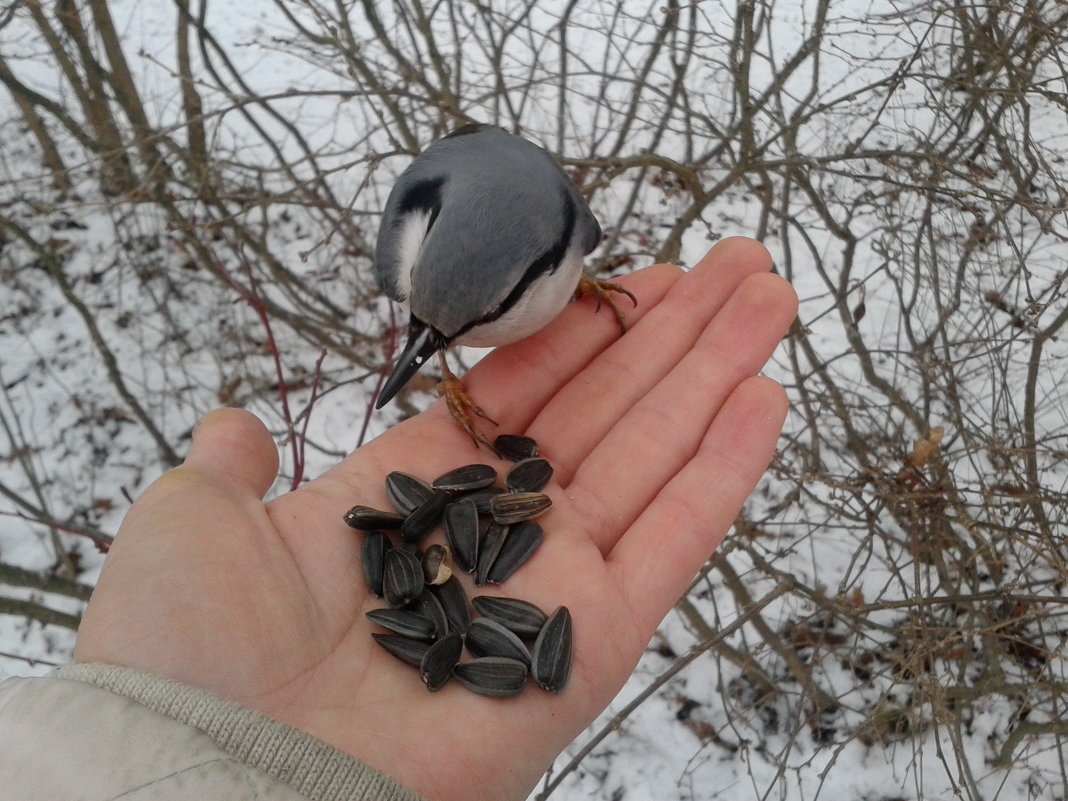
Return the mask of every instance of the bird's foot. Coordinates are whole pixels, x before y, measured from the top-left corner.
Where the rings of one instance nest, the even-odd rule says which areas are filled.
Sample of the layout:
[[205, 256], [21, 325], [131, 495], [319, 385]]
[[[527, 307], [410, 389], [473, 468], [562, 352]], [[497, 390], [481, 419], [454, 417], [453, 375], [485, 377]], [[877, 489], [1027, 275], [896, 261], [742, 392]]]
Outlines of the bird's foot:
[[483, 411], [468, 395], [462, 383], [448, 367], [443, 353], [438, 352], [443, 376], [437, 387], [440, 396], [444, 398], [447, 407], [453, 419], [471, 438], [477, 448], [481, 443], [492, 451], [493, 446], [489, 439], [475, 426], [474, 417], [480, 417], [496, 426], [499, 424]]
[[636, 308], [637, 304], [636, 297], [622, 285], [615, 282], [599, 280], [583, 273], [574, 294], [574, 299], [577, 300], [586, 295], [593, 295], [596, 300], [596, 310], [599, 311], [603, 302], [611, 309], [621, 329], [621, 333], [626, 333], [627, 328], [625, 315], [615, 300], [609, 293], [617, 293], [627, 296]]

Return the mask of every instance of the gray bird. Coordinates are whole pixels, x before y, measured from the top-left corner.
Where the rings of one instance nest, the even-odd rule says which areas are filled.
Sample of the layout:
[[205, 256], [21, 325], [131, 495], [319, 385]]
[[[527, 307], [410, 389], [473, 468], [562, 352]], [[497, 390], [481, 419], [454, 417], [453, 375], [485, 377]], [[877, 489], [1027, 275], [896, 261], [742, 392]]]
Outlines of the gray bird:
[[454, 418], [476, 443], [490, 443], [473, 424], [472, 413], [493, 422], [468, 396], [445, 362], [444, 351], [455, 344], [482, 347], [505, 345], [535, 333], [552, 320], [575, 295], [589, 293], [607, 301], [623, 325], [622, 315], [604, 290], [619, 291], [635, 298], [620, 286], [584, 276], [582, 259], [599, 244], [602, 230], [579, 191], [548, 151], [494, 126], [471, 123], [429, 146], [400, 176], [386, 203], [376, 243], [375, 270], [383, 292], [410, 310], [407, 342], [376, 401], [377, 410], [386, 405], [432, 355], [438, 352], [443, 375], [441, 391]]

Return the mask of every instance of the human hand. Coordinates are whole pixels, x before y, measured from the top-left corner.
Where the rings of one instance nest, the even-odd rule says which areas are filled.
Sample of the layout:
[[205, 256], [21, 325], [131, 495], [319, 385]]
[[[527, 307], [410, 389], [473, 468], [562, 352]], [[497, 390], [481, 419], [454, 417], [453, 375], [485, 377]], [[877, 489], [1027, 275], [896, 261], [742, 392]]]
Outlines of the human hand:
[[359, 565], [360, 537], [340, 520], [355, 503], [388, 509], [383, 477], [394, 469], [430, 478], [464, 463], [497, 460], [475, 449], [440, 403], [383, 434], [319, 478], [266, 504], [261, 500], [277, 473], [277, 448], [259, 420], [237, 409], [214, 411], [202, 419], [184, 465], [159, 478], [132, 506], [112, 547], [79, 631], [75, 660], [129, 666], [194, 685], [288, 723], [347, 752], [431, 799], [524, 799], [558, 752], [603, 710], [627, 679], [659, 623], [725, 534], [771, 457], [786, 410], [785, 394], [775, 382], [756, 376], [794, 317], [797, 300], [787, 283], [768, 273], [768, 253], [752, 241], [733, 239], [718, 244], [689, 274], [662, 264], [620, 279], [640, 300], [623, 338], [611, 314], [593, 315], [590, 302], [572, 304], [543, 332], [488, 355], [464, 377], [468, 392], [508, 433], [532, 435], [557, 472], [547, 489], [555, 504], [544, 517], [545, 541], [500, 593], [529, 600], [547, 611], [566, 604], [573, 615], [575, 654], [570, 683], [559, 697], [531, 688], [511, 700], [481, 697], [452, 682], [435, 694], [425, 692], [417, 674], [373, 643], [364, 611], [383, 605], [367, 591]]

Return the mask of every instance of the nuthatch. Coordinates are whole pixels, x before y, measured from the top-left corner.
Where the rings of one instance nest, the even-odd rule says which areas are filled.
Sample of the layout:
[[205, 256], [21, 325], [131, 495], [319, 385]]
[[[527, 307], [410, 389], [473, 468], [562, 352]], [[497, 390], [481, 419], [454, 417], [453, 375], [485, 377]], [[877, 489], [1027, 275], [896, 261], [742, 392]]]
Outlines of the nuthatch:
[[619, 286], [584, 276], [582, 259], [600, 242], [601, 230], [581, 193], [548, 152], [495, 126], [471, 123], [431, 145], [408, 166], [392, 190], [383, 213], [376, 246], [375, 269], [383, 292], [410, 310], [407, 342], [379, 395], [376, 409], [388, 403], [435, 351], [439, 354], [443, 377], [440, 389], [454, 418], [476, 443], [490, 443], [473, 424], [471, 413], [492, 421], [468, 396], [445, 362], [444, 350], [455, 345], [486, 347], [509, 344], [536, 332], [557, 316], [571, 298], [590, 293], [606, 300], [623, 326], [622, 315], [605, 290], [623, 292], [635, 303], [634, 296]]

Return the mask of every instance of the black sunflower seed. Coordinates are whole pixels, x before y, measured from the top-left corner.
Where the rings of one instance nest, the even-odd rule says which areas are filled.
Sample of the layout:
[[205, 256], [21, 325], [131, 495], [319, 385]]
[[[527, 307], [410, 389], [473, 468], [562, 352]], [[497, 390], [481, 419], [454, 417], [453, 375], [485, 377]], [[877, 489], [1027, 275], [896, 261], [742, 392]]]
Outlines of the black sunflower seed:
[[490, 514], [490, 505], [493, 497], [503, 494], [507, 491], [500, 487], [489, 487], [469, 492], [460, 494], [457, 499], [470, 500], [474, 502], [477, 510], [480, 515], [486, 515]]
[[400, 527], [401, 538], [408, 542], [418, 542], [430, 533], [440, 523], [444, 511], [451, 499], [449, 495], [443, 491], [435, 491], [418, 507], [409, 514]]
[[448, 505], [445, 510], [444, 519], [445, 537], [457, 566], [468, 572], [472, 572], [476, 567], [478, 555], [480, 528], [477, 510], [474, 502], [469, 500], [459, 500]]
[[498, 554], [487, 574], [487, 581], [498, 584], [503, 582], [515, 572], [534, 552], [540, 544], [544, 536], [543, 528], [534, 521], [527, 521], [510, 527]]
[[393, 609], [378, 609], [369, 611], [364, 615], [374, 623], [397, 634], [414, 639], [429, 640], [435, 636], [435, 623], [427, 617], [413, 611]]
[[391, 544], [385, 532], [372, 530], [366, 533], [361, 544], [361, 566], [369, 588], [376, 597], [383, 597], [383, 578], [385, 563], [385, 554], [391, 548]]
[[463, 685], [474, 692], [493, 697], [510, 697], [520, 694], [525, 686], [527, 671], [526, 665], [519, 661], [500, 657], [482, 657], [455, 666], [453, 673]]
[[491, 466], [483, 464], [471, 464], [454, 469], [440, 476], [431, 483], [434, 488], [452, 493], [470, 491], [492, 486], [497, 477], [495, 469]]
[[466, 633], [471, 621], [471, 616], [465, 591], [459, 579], [455, 575], [441, 585], [428, 588], [437, 598], [440, 602], [447, 620], [450, 632], [461, 634]]
[[422, 568], [419, 558], [407, 550], [395, 548], [386, 552], [383, 582], [383, 589], [387, 603], [394, 608], [401, 607], [418, 597], [424, 586]]
[[534, 457], [517, 462], [508, 472], [505, 477], [505, 485], [511, 492], [538, 492], [548, 484], [552, 477], [554, 471], [548, 461], [539, 457]]
[[493, 445], [496, 452], [502, 458], [517, 462], [523, 459], [539, 456], [540, 452], [536, 441], [528, 436], [502, 434], [495, 438]]
[[429, 483], [415, 476], [399, 471], [394, 471], [387, 475], [385, 484], [387, 496], [398, 513], [407, 516], [426, 501], [434, 491]]
[[475, 618], [469, 626], [465, 639], [466, 648], [475, 657], [495, 656], [518, 660], [528, 666], [530, 665], [530, 653], [517, 635], [499, 623], [489, 618]]
[[509, 527], [491, 520], [480, 544], [476, 568], [474, 572], [474, 585], [483, 586], [487, 581], [493, 564], [498, 557], [507, 538]]
[[422, 680], [429, 690], [436, 691], [443, 687], [451, 676], [463, 650], [463, 639], [459, 634], [450, 633], [436, 641], [429, 647], [424, 655], [420, 664], [420, 672]]
[[494, 520], [507, 525], [533, 519], [548, 510], [552, 505], [551, 499], [546, 495], [535, 492], [504, 493], [495, 497], [490, 500], [490, 511]]
[[405, 519], [402, 515], [375, 509], [365, 506], [358, 505], [351, 508], [345, 515], [343, 519], [346, 524], [353, 528], [366, 531], [379, 529], [390, 530], [398, 530]]
[[566, 607], [561, 606], [550, 615], [538, 636], [531, 651], [531, 674], [536, 683], [544, 690], [560, 694], [566, 685], [570, 676], [572, 660], [572, 625], [570, 613]]
[[475, 608], [482, 616], [496, 621], [515, 633], [524, 637], [536, 637], [547, 620], [546, 614], [534, 604], [516, 598], [487, 596], [476, 596], [471, 600]]
[[423, 659], [430, 646], [428, 642], [411, 639], [400, 635], [392, 634], [381, 634], [375, 633], [371, 635], [374, 640], [388, 652], [401, 661], [416, 668], [420, 667]]
[[423, 592], [409, 605], [409, 609], [429, 619], [434, 624], [434, 638], [440, 638], [449, 632], [450, 628], [443, 606], [437, 595], [428, 588], [424, 588]]

